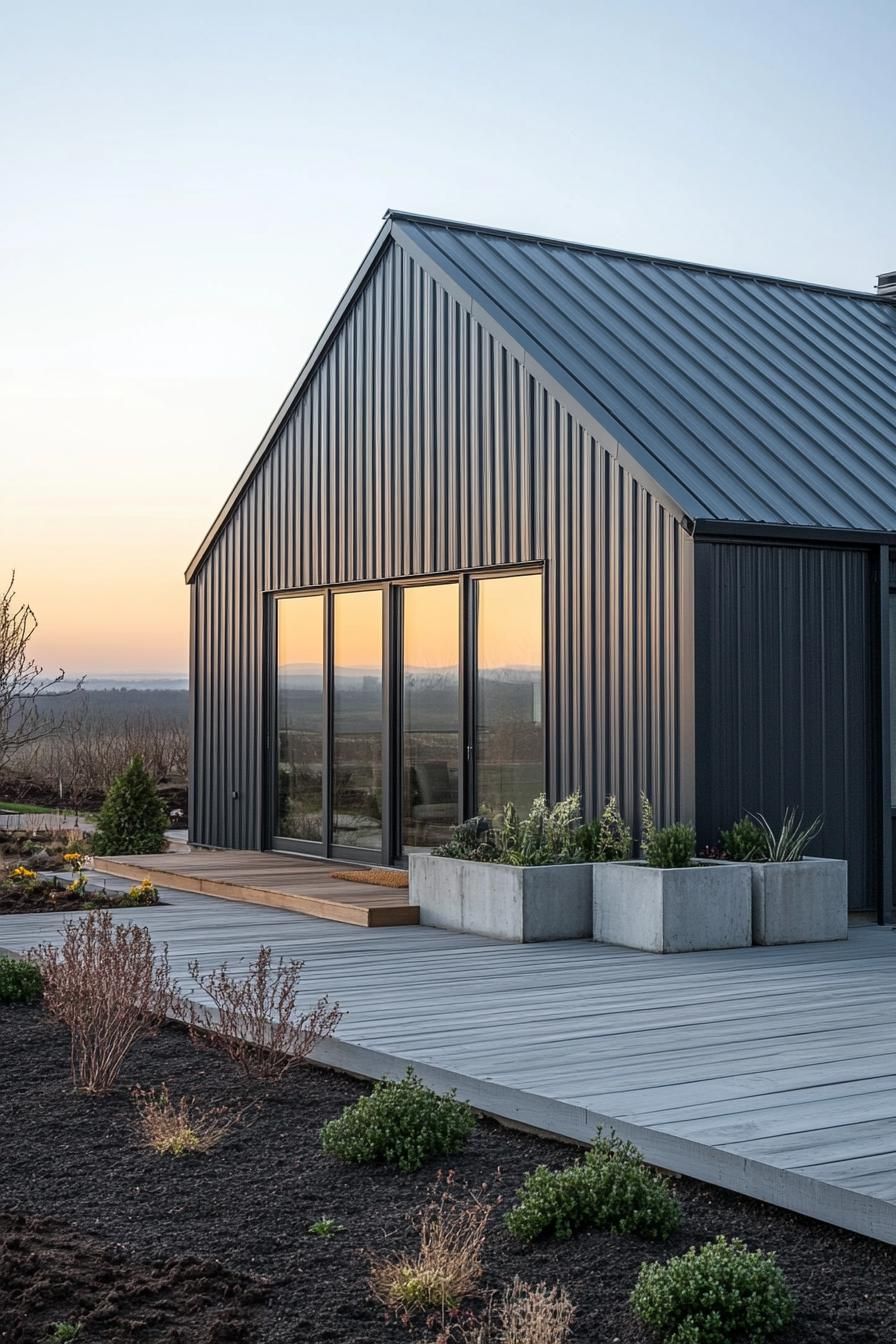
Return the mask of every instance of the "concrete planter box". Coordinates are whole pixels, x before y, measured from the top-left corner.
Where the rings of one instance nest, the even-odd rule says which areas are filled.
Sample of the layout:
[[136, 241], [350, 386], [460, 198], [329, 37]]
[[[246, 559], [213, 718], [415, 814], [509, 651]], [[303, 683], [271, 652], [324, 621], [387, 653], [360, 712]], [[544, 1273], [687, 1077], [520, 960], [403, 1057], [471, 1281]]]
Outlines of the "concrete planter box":
[[751, 916], [751, 886], [748, 866], [703, 860], [686, 868], [653, 868], [638, 860], [620, 863], [596, 864], [593, 869], [594, 903], [593, 916], [594, 940], [659, 953], [669, 953], [750, 946], [752, 939]]
[[409, 902], [419, 907], [421, 924], [488, 936], [514, 942], [531, 942], [592, 937], [592, 865], [588, 863], [523, 867], [414, 854], [409, 857]]
[[848, 911], [847, 862], [843, 860], [807, 857], [797, 862], [785, 863], [751, 863], [743, 865], [751, 872], [753, 942], [762, 945], [773, 945], [846, 939], [848, 935]]

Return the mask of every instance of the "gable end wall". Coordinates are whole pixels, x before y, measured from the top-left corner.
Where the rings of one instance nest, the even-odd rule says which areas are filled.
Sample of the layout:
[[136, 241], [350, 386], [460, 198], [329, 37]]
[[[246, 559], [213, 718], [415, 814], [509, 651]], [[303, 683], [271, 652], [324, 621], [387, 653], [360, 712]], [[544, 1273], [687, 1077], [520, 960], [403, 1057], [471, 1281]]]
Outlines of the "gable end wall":
[[393, 240], [381, 258], [195, 576], [191, 598], [191, 694], [193, 718], [191, 838], [199, 844], [253, 848], [266, 845], [263, 804], [265, 594], [277, 591], [515, 564], [544, 563], [546, 597], [545, 670], [549, 794], [555, 798], [580, 787], [590, 813], [613, 791], [634, 819], [640, 788], [651, 794], [661, 820], [693, 815], [693, 542], [683, 527], [504, 345]]

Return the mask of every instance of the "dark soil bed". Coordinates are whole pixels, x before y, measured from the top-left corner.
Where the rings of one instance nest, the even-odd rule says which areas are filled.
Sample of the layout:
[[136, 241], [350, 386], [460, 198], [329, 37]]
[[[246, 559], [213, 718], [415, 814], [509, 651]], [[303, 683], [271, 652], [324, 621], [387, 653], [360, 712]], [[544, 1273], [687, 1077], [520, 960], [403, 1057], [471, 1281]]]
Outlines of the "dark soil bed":
[[[387, 1169], [349, 1167], [321, 1154], [319, 1127], [364, 1091], [363, 1083], [309, 1067], [270, 1089], [247, 1087], [224, 1057], [194, 1048], [182, 1031], [171, 1027], [133, 1053], [115, 1094], [100, 1100], [74, 1095], [68, 1082], [68, 1037], [37, 1008], [0, 1008], [0, 1205], [4, 1243], [0, 1265], [0, 1340], [39, 1344], [50, 1321], [84, 1320], [83, 1340], [136, 1340], [146, 1344], [216, 1344], [235, 1339], [262, 1344], [369, 1344], [374, 1341], [416, 1342], [427, 1332], [387, 1322], [366, 1293], [367, 1251], [388, 1252], [413, 1245], [407, 1217], [423, 1204], [439, 1164], [408, 1177]], [[572, 1338], [580, 1344], [647, 1344], [648, 1337], [631, 1315], [626, 1302], [643, 1259], [665, 1257], [724, 1232], [776, 1253], [800, 1304], [796, 1323], [778, 1338], [785, 1344], [832, 1341], [842, 1344], [892, 1344], [896, 1338], [896, 1250], [682, 1179], [675, 1183], [685, 1214], [680, 1231], [663, 1246], [596, 1232], [522, 1249], [493, 1220], [486, 1251], [487, 1288], [500, 1288], [516, 1275], [563, 1285], [579, 1308]], [[260, 1103], [253, 1119], [207, 1156], [160, 1158], [138, 1144], [129, 1089], [166, 1082], [174, 1095], [188, 1094], [214, 1104]], [[481, 1121], [467, 1150], [452, 1163], [459, 1180], [511, 1196], [526, 1171], [540, 1162], [562, 1165], [573, 1155], [568, 1147]], [[329, 1240], [308, 1233], [308, 1224], [327, 1215], [345, 1228]]]
[[[40, 882], [30, 889], [20, 883], [7, 879], [0, 878], [0, 916], [14, 914], [33, 914], [45, 912], [68, 912], [93, 909], [109, 909], [124, 908], [126, 904], [118, 894], [96, 890], [73, 893], [66, 890], [71, 879], [69, 874], [63, 874], [55, 888], [51, 881]], [[140, 909], [129, 904], [128, 908]]]

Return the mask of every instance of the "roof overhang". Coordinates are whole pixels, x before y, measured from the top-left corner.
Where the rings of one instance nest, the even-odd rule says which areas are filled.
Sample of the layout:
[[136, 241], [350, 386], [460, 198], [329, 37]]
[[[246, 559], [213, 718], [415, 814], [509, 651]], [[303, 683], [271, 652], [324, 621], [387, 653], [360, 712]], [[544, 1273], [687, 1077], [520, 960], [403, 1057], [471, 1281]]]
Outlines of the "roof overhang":
[[861, 547], [896, 546], [896, 533], [883, 531], [758, 522], [747, 520], [724, 520], [697, 518], [694, 523], [694, 537], [696, 541], [732, 541], [773, 543], [805, 546], [816, 545], [821, 546], [828, 545]]

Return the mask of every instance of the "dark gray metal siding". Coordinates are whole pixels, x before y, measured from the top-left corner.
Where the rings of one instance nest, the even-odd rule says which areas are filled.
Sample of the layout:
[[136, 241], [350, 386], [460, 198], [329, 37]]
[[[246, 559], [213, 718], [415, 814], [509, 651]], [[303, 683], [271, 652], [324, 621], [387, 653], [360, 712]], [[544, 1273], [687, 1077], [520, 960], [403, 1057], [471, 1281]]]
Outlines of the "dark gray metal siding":
[[761, 811], [776, 822], [785, 806], [796, 806], [809, 818], [823, 813], [824, 831], [813, 847], [817, 853], [850, 860], [850, 906], [868, 910], [876, 905], [879, 881], [879, 752], [873, 673], [878, 658], [874, 576], [877, 557], [863, 549], [699, 542], [695, 546], [695, 585], [697, 816], [701, 840], [715, 843], [719, 829], [748, 810]]
[[693, 813], [692, 541], [680, 523], [525, 368], [520, 358], [394, 243], [390, 243], [196, 573], [193, 586], [193, 698], [194, 732], [192, 836], [199, 843], [239, 847], [263, 846], [263, 685], [264, 593], [310, 587], [543, 561], [546, 593], [546, 713], [549, 791], [554, 798], [580, 786], [589, 811], [614, 791], [633, 815], [641, 787], [652, 795], [662, 818]]

